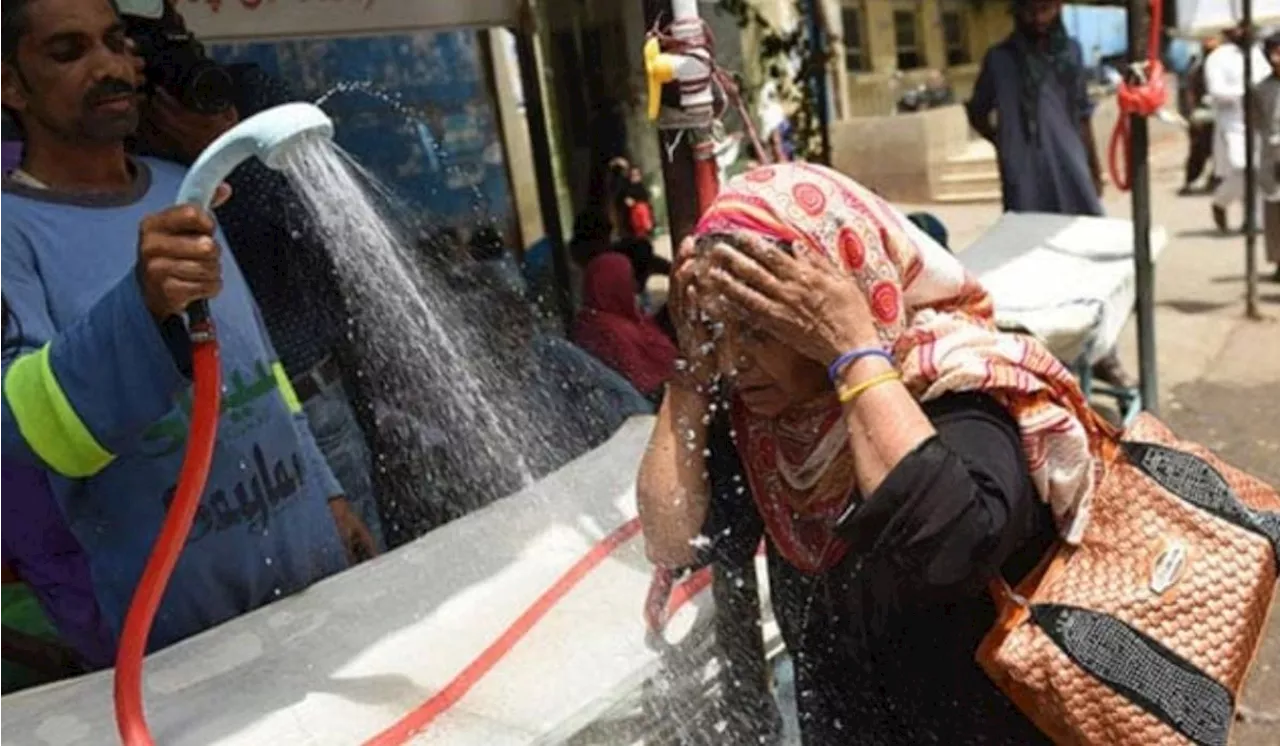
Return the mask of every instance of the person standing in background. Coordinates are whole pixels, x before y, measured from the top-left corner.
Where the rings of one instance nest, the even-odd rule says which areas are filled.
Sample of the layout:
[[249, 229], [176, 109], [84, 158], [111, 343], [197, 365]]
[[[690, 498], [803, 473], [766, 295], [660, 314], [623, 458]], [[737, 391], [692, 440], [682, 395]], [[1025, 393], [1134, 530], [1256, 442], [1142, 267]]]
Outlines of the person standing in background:
[[966, 111], [973, 130], [996, 146], [1005, 211], [1092, 215], [1101, 215], [1102, 174], [1091, 126], [1094, 106], [1087, 93], [1087, 76], [1079, 43], [1068, 36], [1061, 18], [1062, 0], [1014, 0], [1015, 31], [987, 52]]
[[[1215, 131], [1213, 111], [1204, 104], [1207, 93], [1205, 81], [1205, 60], [1219, 45], [1219, 37], [1210, 37], [1203, 42], [1202, 53], [1194, 59], [1184, 75], [1179, 98], [1181, 115], [1189, 122], [1188, 141], [1188, 154], [1185, 166], [1184, 183], [1179, 193], [1185, 196], [1196, 192], [1195, 185], [1212, 156]], [[1211, 190], [1216, 187], [1217, 176], [1211, 172], [1207, 187]]]
[[[372, 535], [377, 552], [386, 548], [372, 476], [373, 457], [349, 395], [342, 363], [346, 313], [343, 296], [330, 257], [286, 178], [253, 158], [236, 168], [227, 180], [237, 198], [216, 210], [219, 223], [263, 314], [265, 324], [326, 459], [352, 505]], [[235, 105], [218, 114], [202, 114], [188, 110], [158, 85], [144, 110], [139, 149], [188, 165], [215, 139], [241, 120], [271, 107], [300, 100], [287, 85], [253, 65], [233, 65], [226, 68], [235, 84]], [[172, 2], [168, 0], [164, 21], [185, 32], [185, 23]]]
[[627, 227], [626, 237], [648, 239], [653, 235], [655, 225], [651, 195], [645, 181], [643, 172], [640, 167], [632, 165], [629, 170], [626, 183], [621, 192], [621, 200]]
[[1263, 200], [1263, 216], [1264, 240], [1267, 260], [1276, 265], [1273, 279], [1280, 283], [1280, 32], [1268, 37], [1264, 43], [1264, 52], [1269, 61], [1271, 74], [1257, 86], [1253, 102], [1253, 122], [1261, 142], [1258, 180], [1259, 192]]
[[1246, 82], [1244, 71], [1244, 48], [1247, 43], [1252, 56], [1253, 80], [1249, 82], [1255, 86], [1271, 74], [1270, 65], [1260, 49], [1253, 43], [1251, 31], [1243, 27], [1234, 27], [1223, 31], [1224, 43], [1205, 59], [1204, 67], [1206, 89], [1215, 115], [1215, 137], [1213, 152], [1215, 173], [1221, 180], [1214, 193], [1211, 209], [1212, 219], [1219, 231], [1226, 232], [1228, 228], [1227, 210], [1233, 203], [1243, 200], [1245, 183], [1245, 116], [1243, 104]]
[[[966, 106], [971, 127], [996, 147], [1005, 211], [1054, 213], [1067, 215], [1102, 216], [1103, 178], [1091, 124], [1094, 106], [1087, 92], [1087, 76], [1079, 43], [1068, 35], [1061, 17], [1062, 0], [1013, 0], [1015, 30], [1006, 40], [988, 50], [971, 98]], [[1094, 377], [1121, 388], [1131, 388], [1134, 383], [1113, 349], [1093, 366]]]

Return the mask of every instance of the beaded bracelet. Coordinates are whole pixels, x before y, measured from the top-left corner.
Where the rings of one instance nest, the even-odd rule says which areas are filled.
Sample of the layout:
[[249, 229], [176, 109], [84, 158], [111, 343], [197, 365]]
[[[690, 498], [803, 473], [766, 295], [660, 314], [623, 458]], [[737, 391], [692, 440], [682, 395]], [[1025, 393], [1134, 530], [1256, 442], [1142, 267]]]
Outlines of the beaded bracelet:
[[840, 377], [846, 367], [866, 357], [881, 357], [891, 364], [894, 362], [892, 356], [882, 348], [858, 348], [840, 355], [828, 368], [829, 379], [833, 385], [838, 385]]

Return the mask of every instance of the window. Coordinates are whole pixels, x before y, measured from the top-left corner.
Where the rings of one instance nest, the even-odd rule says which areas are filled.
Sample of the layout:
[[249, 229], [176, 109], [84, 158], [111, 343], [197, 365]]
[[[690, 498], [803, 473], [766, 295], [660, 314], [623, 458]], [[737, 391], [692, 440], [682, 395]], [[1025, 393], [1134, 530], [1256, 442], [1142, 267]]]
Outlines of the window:
[[846, 70], [853, 72], [863, 72], [869, 69], [867, 52], [862, 23], [862, 13], [860, 9], [849, 7], [842, 7], [842, 30]]
[[925, 63], [920, 43], [920, 37], [919, 18], [917, 12], [908, 10], [894, 10], [893, 19], [896, 47], [897, 66], [899, 70], [909, 70], [923, 67]]
[[960, 11], [944, 11], [942, 15], [942, 21], [946, 51], [947, 66], [952, 66], [971, 63], [966, 20]]

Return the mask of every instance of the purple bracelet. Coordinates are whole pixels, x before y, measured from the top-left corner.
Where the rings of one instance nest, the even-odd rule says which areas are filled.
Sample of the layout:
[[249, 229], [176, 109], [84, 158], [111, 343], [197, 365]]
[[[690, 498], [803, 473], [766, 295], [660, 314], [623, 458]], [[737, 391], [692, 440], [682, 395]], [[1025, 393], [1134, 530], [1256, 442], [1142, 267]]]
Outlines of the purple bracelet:
[[881, 348], [858, 348], [842, 354], [830, 365], [828, 370], [829, 378], [833, 385], [838, 385], [840, 376], [844, 369], [855, 362], [867, 357], [881, 357], [892, 365], [894, 361], [891, 355], [885, 350]]

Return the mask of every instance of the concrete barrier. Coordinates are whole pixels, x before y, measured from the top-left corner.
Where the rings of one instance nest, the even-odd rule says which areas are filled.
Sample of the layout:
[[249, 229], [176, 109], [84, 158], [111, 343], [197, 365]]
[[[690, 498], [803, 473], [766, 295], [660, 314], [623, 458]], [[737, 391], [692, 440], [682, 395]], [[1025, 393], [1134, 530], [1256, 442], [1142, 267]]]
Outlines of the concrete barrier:
[[[881, 116], [853, 117], [831, 123], [832, 165], [892, 201], [921, 203], [933, 201], [939, 193], [939, 185], [949, 159], [966, 151], [975, 135], [970, 129], [963, 105], [955, 105], [919, 112]], [[1096, 107], [1091, 121], [1099, 156], [1106, 168], [1108, 147], [1119, 113], [1115, 96], [1100, 91], [1095, 94]], [[1152, 119], [1150, 130], [1151, 148], [1179, 146], [1187, 141], [1184, 128]], [[1170, 102], [1177, 96], [1177, 79], [1169, 75]]]

